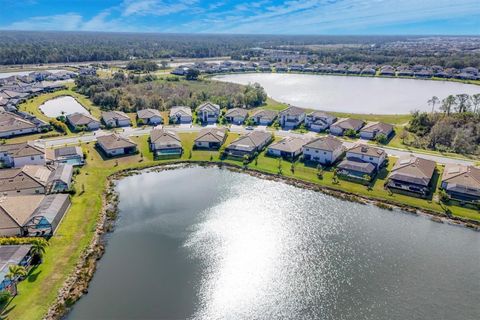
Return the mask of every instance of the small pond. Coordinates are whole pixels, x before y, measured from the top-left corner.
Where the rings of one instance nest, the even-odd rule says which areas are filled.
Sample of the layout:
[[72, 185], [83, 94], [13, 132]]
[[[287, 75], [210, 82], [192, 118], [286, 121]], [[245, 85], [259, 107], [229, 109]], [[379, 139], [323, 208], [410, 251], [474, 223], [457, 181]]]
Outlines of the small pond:
[[47, 101], [39, 107], [44, 114], [49, 117], [55, 118], [62, 115], [68, 115], [74, 113], [90, 114], [77, 100], [70, 96], [64, 96], [62, 97], [55, 98]]

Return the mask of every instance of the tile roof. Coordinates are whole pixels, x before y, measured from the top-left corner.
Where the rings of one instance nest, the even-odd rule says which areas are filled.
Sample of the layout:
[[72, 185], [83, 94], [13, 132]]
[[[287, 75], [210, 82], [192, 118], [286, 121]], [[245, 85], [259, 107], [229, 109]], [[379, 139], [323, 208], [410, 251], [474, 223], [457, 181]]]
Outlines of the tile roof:
[[26, 142], [22, 143], [12, 144], [8, 144], [0, 145], [0, 153], [6, 153], [15, 158], [18, 157], [24, 157], [40, 155], [44, 154], [44, 150], [30, 143]]
[[154, 117], [162, 117], [160, 111], [155, 109], [151, 109], [150, 108], [146, 109], [142, 109], [137, 111], [137, 114], [138, 118], [145, 119], [151, 118]]
[[377, 131], [378, 133], [387, 135], [388, 134], [393, 130], [393, 125], [381, 122], [370, 122], [372, 123], [367, 123], [361, 130], [361, 132], [373, 132]]
[[227, 129], [223, 128], [206, 128], [201, 130], [195, 139], [195, 142], [217, 142], [221, 143], [224, 141], [227, 131]]
[[340, 148], [343, 148], [343, 143], [338, 139], [334, 137], [329, 135], [324, 137], [317, 138], [311, 141], [304, 146], [306, 148], [310, 148], [329, 151], [334, 151]]
[[428, 186], [431, 179], [435, 170], [436, 165], [434, 161], [429, 160], [413, 156], [407, 155], [398, 159], [387, 178], [410, 183], [414, 183], [419, 185]]
[[289, 107], [281, 111], [280, 110], [280, 115], [293, 116], [297, 116], [305, 113], [306, 111], [305, 109], [293, 106], [289, 106]]
[[446, 164], [442, 176], [442, 182], [447, 182], [450, 184], [460, 185], [465, 187], [470, 188], [480, 189], [480, 168], [472, 166], [468, 166], [460, 164]]
[[302, 149], [302, 148], [308, 141], [302, 138], [291, 137], [287, 137], [277, 142], [270, 145], [269, 149], [279, 150], [285, 152], [296, 152]]
[[369, 156], [376, 157], [386, 156], [386, 152], [382, 149], [374, 147], [369, 146], [365, 144], [356, 144], [351, 148], [347, 150], [348, 153], [352, 153], [365, 155]]
[[240, 108], [233, 108], [226, 111], [225, 117], [241, 117], [245, 118], [248, 116], [248, 112], [246, 109]]
[[151, 131], [150, 137], [150, 141], [156, 145], [170, 147], [174, 146], [179, 147], [181, 147], [181, 140], [176, 132], [171, 130], [161, 129], [155, 129]]
[[97, 141], [104, 149], [109, 150], [117, 149], [122, 148], [127, 148], [134, 147], [137, 145], [129, 139], [121, 136], [117, 134], [108, 134], [110, 135], [106, 135], [97, 137]]
[[346, 130], [349, 129], [358, 130], [362, 125], [363, 127], [364, 122], [363, 120], [348, 118], [343, 118], [331, 125], [333, 126], [337, 126], [341, 128]]
[[190, 107], [182, 106], [175, 106], [170, 109], [170, 114], [169, 112], [170, 117], [175, 116], [192, 116], [192, 112]]
[[260, 110], [256, 110], [251, 116], [257, 118], [258, 117], [262, 119], [269, 120], [274, 120], [278, 114], [278, 112], [273, 110], [258, 109]]
[[130, 120], [129, 116], [123, 112], [114, 110], [115, 111], [102, 112], [102, 117], [105, 122], [107, 122], [111, 120], [117, 120], [115, 121], [122, 120]]
[[95, 122], [99, 122], [99, 120], [98, 120], [91, 115], [90, 114], [74, 113], [73, 114], [67, 115], [67, 119], [72, 125], [76, 126], [87, 125], [90, 123]]
[[29, 129], [36, 128], [36, 125], [28, 120], [22, 118], [16, 115], [9, 112], [0, 112], [0, 132], [7, 132], [17, 130], [24, 130]]
[[215, 112], [219, 112], [220, 110], [220, 106], [216, 104], [214, 104], [210, 102], [205, 102], [197, 107], [197, 111], [204, 111]]

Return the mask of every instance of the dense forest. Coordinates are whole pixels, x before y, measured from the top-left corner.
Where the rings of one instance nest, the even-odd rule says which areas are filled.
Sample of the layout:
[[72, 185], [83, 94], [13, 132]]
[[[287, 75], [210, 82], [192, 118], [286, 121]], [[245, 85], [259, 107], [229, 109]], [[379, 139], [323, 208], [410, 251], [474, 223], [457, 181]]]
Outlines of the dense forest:
[[[257, 57], [261, 52], [257, 48], [287, 50], [302, 54], [312, 55], [312, 61], [338, 63], [342, 62], [353, 63], [359, 62], [374, 63], [421, 63], [427, 65], [434, 64], [457, 67], [471, 66], [480, 67], [480, 55], [477, 47], [478, 41], [474, 39], [472, 48], [469, 41], [449, 38], [438, 40], [442, 46], [432, 51], [424, 45], [430, 41], [423, 41], [421, 37], [415, 36], [358, 36], [242, 35], [171, 34], [149, 33], [110, 33], [88, 32], [43, 32], [1, 31], [0, 36], [0, 58], [0, 64], [33, 64], [58, 62], [62, 63], [143, 59], [168, 59], [174, 57], [202, 58], [209, 57], [230, 56], [237, 59], [248, 59]], [[463, 45], [457, 48], [456, 44]]]
[[480, 154], [480, 94], [469, 96], [465, 94], [461, 94], [456, 96], [449, 96], [441, 101], [433, 97], [429, 102], [433, 107], [437, 104], [440, 105], [441, 112], [414, 112], [407, 128], [410, 133], [414, 135], [414, 139], [408, 143], [415, 147], [448, 152], [452, 152], [464, 154]]
[[127, 112], [134, 112], [140, 109], [149, 108], [161, 110], [167, 110], [173, 106], [180, 105], [188, 106], [193, 109], [205, 101], [210, 101], [226, 108], [239, 107], [252, 108], [260, 106], [265, 103], [267, 96], [264, 90], [260, 85], [256, 84], [246, 86], [235, 84], [204, 80], [189, 81], [175, 77], [158, 78], [152, 75], [140, 76], [132, 75], [126, 76], [119, 71], [110, 79], [104, 79], [94, 76], [81, 76], [76, 79], [77, 91], [88, 96], [91, 100], [103, 110], [121, 110]]

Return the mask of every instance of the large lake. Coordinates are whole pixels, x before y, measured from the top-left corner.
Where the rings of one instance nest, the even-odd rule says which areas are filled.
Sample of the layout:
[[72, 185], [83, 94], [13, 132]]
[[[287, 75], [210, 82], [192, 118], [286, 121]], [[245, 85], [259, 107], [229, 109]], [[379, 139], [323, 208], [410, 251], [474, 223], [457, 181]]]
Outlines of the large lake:
[[427, 320], [448, 319], [477, 320], [480, 313], [480, 234], [467, 229], [433, 222], [424, 217], [398, 212], [390, 212], [375, 207], [342, 201], [323, 194], [220, 169], [194, 167], [162, 172], [151, 172], [125, 178], [118, 183], [120, 216], [115, 232], [109, 236], [106, 253], [99, 262], [98, 269], [87, 294], [75, 306], [68, 319], [319, 319], [352, 319]]
[[332, 111], [358, 113], [387, 114], [406, 114], [414, 110], [430, 111], [431, 107], [426, 103], [433, 95], [442, 99], [451, 94], [458, 94], [462, 93], [473, 94], [480, 93], [480, 86], [465, 84], [456, 82], [410, 79], [348, 76], [266, 73], [248, 73], [246, 74], [235, 74], [215, 76], [216, 80], [245, 84], [257, 82], [263, 86], [269, 96], [278, 101], [302, 107], [327, 111]]
[[89, 111], [82, 106], [77, 100], [70, 96], [62, 96], [47, 101], [38, 107], [46, 116], [55, 118], [62, 115], [67, 115], [75, 113], [89, 114]]

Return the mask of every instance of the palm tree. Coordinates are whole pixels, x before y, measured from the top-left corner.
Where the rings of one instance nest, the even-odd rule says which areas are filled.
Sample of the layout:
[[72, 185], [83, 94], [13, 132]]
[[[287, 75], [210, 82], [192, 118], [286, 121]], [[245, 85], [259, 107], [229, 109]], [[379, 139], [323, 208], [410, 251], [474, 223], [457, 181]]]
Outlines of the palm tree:
[[445, 112], [448, 115], [450, 115], [452, 107], [456, 104], [456, 101], [455, 96], [451, 95], [450, 95], [443, 99], [442, 101], [441, 110]]
[[32, 243], [31, 252], [30, 250], [31, 253], [34, 257], [36, 259], [40, 262], [46, 250], [47, 245], [48, 247], [48, 242], [43, 240], [37, 240]]
[[432, 106], [432, 113], [434, 113], [435, 107], [436, 104], [440, 103], [440, 99], [436, 96], [433, 96], [432, 98], [428, 100], [428, 104]]
[[25, 267], [18, 265], [13, 265], [13, 264], [9, 266], [9, 270], [8, 274], [5, 277], [11, 280], [12, 281], [16, 281], [17, 278], [23, 277], [27, 275], [27, 271]]
[[472, 105], [474, 106], [474, 111], [476, 114], [478, 110], [479, 112], [478, 108], [480, 105], [480, 93], [476, 94], [475, 94], [471, 96]]

